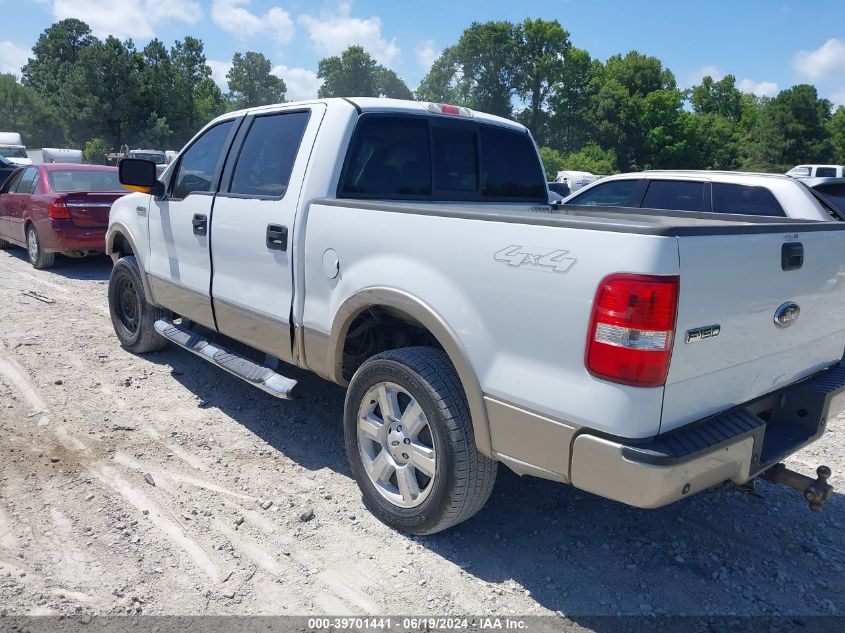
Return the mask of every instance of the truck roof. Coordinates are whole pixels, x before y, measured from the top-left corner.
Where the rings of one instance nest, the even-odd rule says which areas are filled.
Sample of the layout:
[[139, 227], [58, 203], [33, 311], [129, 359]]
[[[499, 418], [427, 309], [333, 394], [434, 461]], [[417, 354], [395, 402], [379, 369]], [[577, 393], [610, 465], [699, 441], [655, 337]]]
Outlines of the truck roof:
[[[264, 113], [300, 105], [308, 105], [318, 103], [324, 103], [330, 106], [354, 107], [362, 112], [392, 112], [414, 114], [426, 114], [432, 116], [451, 116], [434, 113], [426, 108], [430, 102], [370, 97], [350, 97], [348, 98], [329, 98], [280, 103], [239, 110], [223, 115], [216, 120], [224, 120], [247, 114]], [[471, 112], [473, 120], [496, 124], [524, 131], [526, 127], [516, 122], [502, 117], [467, 109]]]

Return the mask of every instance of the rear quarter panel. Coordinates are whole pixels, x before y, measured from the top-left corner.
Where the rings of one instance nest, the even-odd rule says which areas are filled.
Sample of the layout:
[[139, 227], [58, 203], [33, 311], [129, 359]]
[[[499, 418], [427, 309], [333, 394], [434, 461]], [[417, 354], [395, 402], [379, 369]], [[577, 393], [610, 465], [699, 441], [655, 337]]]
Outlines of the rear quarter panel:
[[[414, 296], [440, 318], [458, 336], [485, 395], [572, 423], [627, 437], [647, 437], [658, 433], [663, 388], [639, 389], [595, 379], [584, 367], [585, 343], [593, 299], [600, 280], [610, 273], [621, 272], [673, 275], [678, 273], [677, 241], [673, 238], [558, 227], [524, 225], [484, 220], [336, 207], [315, 203], [310, 206], [304, 245], [304, 274], [307, 297], [302, 322], [307, 332], [328, 338], [334, 320], [344, 302], [369, 287], [393, 288]], [[336, 279], [329, 279], [323, 271], [323, 255], [329, 248], [337, 252], [341, 269]], [[559, 269], [540, 265], [542, 255], [558, 252]]]

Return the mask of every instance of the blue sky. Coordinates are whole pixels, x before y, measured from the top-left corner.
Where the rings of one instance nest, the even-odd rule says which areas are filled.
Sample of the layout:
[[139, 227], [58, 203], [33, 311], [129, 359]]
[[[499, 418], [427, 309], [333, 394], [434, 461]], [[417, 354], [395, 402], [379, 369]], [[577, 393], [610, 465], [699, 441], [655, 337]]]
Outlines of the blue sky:
[[750, 0], [692, 2], [604, 0], [542, 0], [468, 2], [439, 0], [349, 1], [257, 0], [0, 0], [0, 71], [18, 71], [39, 34], [55, 20], [75, 16], [89, 23], [98, 36], [132, 37], [139, 46], [156, 36], [168, 43], [189, 34], [203, 39], [216, 81], [223, 83], [231, 56], [237, 51], [256, 50], [271, 58], [275, 72], [286, 79], [289, 99], [315, 96], [319, 81], [315, 75], [318, 59], [353, 44], [361, 44], [382, 63], [396, 70], [414, 89], [440, 50], [456, 41], [463, 29], [474, 20], [508, 19], [516, 22], [528, 16], [559, 20], [570, 33], [573, 43], [599, 59], [634, 49], [659, 57], [675, 74], [681, 87], [694, 84], [705, 74], [734, 74], [743, 90], [768, 95], [799, 82], [815, 83], [821, 95], [845, 106], [845, 2], [833, 0], [800, 1]]

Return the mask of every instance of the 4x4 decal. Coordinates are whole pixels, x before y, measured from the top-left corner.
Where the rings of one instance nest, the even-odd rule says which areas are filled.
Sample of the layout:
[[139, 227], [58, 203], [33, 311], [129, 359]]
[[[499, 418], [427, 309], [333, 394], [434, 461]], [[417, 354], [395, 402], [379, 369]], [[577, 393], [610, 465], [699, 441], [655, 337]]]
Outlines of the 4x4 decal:
[[523, 268], [548, 272], [555, 272], [566, 273], [576, 262], [576, 257], [569, 256], [569, 251], [565, 250], [515, 245], [511, 245], [494, 254], [494, 260], [518, 268]]

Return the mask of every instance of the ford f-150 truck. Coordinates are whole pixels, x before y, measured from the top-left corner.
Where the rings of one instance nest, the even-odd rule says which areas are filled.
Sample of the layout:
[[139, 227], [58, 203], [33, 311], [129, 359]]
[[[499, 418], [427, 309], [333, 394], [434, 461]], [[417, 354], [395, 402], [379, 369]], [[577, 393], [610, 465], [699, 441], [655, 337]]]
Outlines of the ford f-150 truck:
[[725, 482], [747, 485], [761, 475], [799, 488], [815, 510], [830, 493], [829, 469], [820, 467], [816, 478], [785, 470], [780, 460], [819, 437], [845, 406], [845, 370], [838, 365], [845, 347], [845, 224], [775, 218], [618, 208], [550, 207], [540, 157], [528, 130], [517, 123], [452, 105], [358, 98], [319, 100], [262, 107], [227, 114], [209, 123], [158, 179], [153, 163], [125, 158], [120, 165], [122, 184], [138, 192], [117, 200], [111, 210], [106, 246], [115, 263], [107, 291], [113, 324], [122, 346], [138, 354], [174, 343], [278, 398], [289, 398], [296, 384], [284, 367], [295, 365], [347, 387], [344, 416], [345, 447], [366, 507], [387, 524], [416, 534], [434, 533], [467, 519], [483, 506], [493, 487], [498, 461], [516, 472], [572, 484], [578, 488], [645, 509], [662, 506]]

